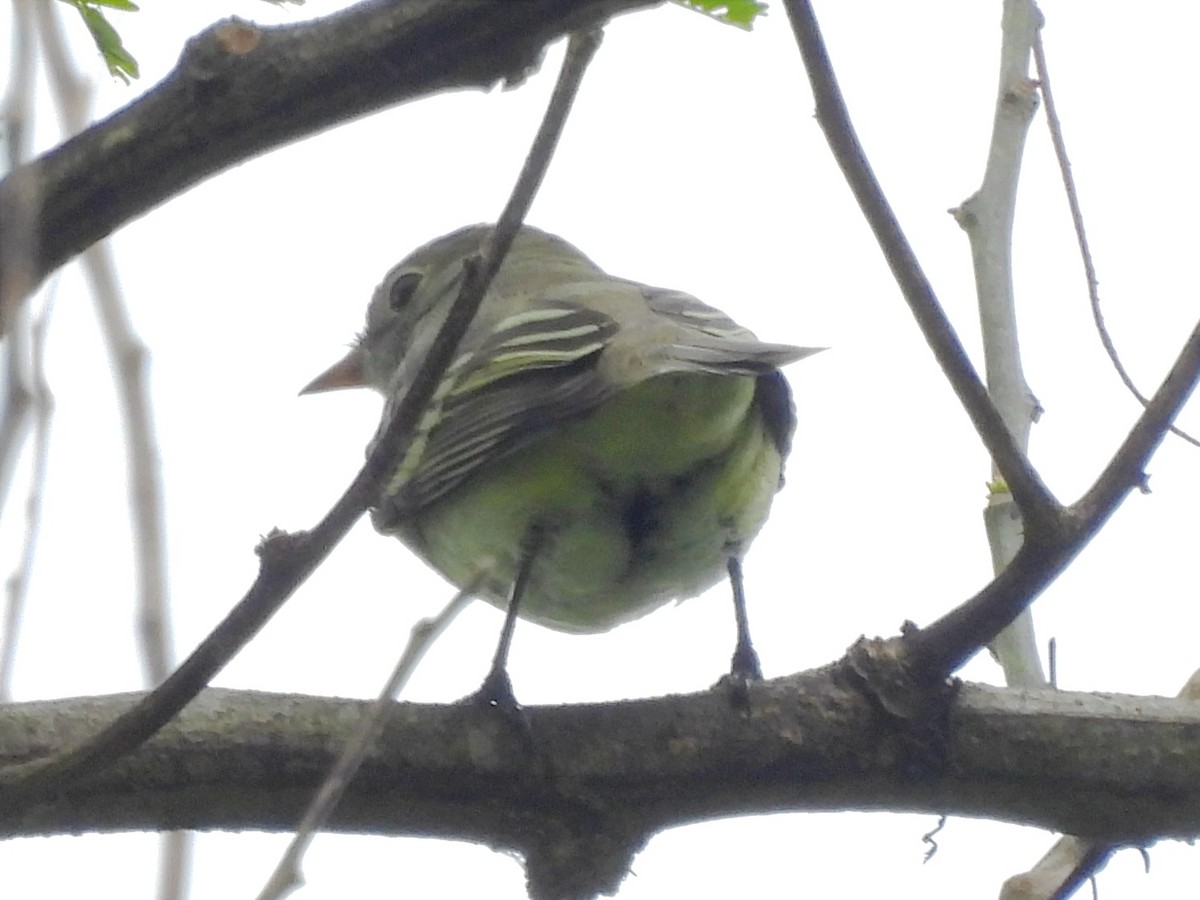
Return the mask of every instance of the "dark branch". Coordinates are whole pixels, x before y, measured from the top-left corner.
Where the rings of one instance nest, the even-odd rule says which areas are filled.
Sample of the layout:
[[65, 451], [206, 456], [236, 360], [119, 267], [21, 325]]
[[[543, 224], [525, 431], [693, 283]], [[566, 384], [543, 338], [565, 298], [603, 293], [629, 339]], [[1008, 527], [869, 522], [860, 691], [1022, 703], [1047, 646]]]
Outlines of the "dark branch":
[[[828, 669], [749, 686], [751, 716], [732, 708], [724, 691], [612, 704], [528, 709], [539, 765], [531, 765], [521, 741], [493, 717], [469, 705], [395, 704], [387, 714], [383, 734], [329, 825], [336, 830], [449, 837], [513, 849], [529, 859], [559, 856], [560, 882], [542, 884], [541, 895], [572, 896], [615, 887], [646, 840], [666, 827], [709, 818], [785, 810], [898, 809], [1016, 821], [1120, 843], [1200, 833], [1200, 707], [1173, 699], [963, 687], [948, 710], [944, 767], [934, 770], [919, 767], [908, 733], [891, 729], [888, 718]], [[0, 807], [0, 835], [178, 828], [289, 830], [364, 711], [366, 702], [209, 690], [155, 738], [106, 772], [74, 784], [66, 796], [52, 790], [25, 813]], [[15, 761], [43, 754], [87, 734], [136, 698], [114, 697], [17, 704], [0, 711], [0, 758]]]
[[976, 653], [1024, 610], [1084, 547], [1132, 489], [1144, 483], [1143, 468], [1200, 377], [1200, 330], [1194, 333], [1146, 411], [1091, 490], [1072, 508], [1063, 508], [1043, 484], [1005, 426], [943, 312], [871, 170], [853, 128], [809, 0], [783, 0], [814, 92], [818, 118], [837, 160], [930, 347], [1010, 489], [1025, 522], [1025, 543], [1006, 569], [983, 590], [926, 629], [907, 632], [895, 657], [918, 683], [934, 685]]
[[1198, 323], [1164, 380], [1120, 447], [1091, 488], [1072, 508], [1091, 532], [1095, 532], [1132, 488], [1145, 486], [1147, 478], [1145, 470], [1151, 456], [1195, 388], [1200, 367], [1200, 323]]
[[904, 637], [919, 671], [948, 672], [957, 668], [1012, 620], [1050, 584], [1093, 537], [1132, 490], [1145, 484], [1144, 468], [1200, 378], [1200, 324], [1196, 325], [1168, 374], [1131, 431], [1092, 487], [1076, 504], [1066, 510], [1060, 530], [1027, 539], [1008, 567], [978, 594], [926, 628]]
[[[12, 308], [51, 271], [124, 224], [211, 175], [265, 151], [383, 107], [446, 90], [490, 87], [501, 81], [519, 81], [539, 64], [545, 46], [570, 32], [599, 25], [621, 12], [659, 4], [660, 0], [414, 0], [394, 2], [369, 1], [323, 19], [291, 26], [263, 28], [232, 18], [190, 39], [174, 72], [138, 100], [0, 182], [0, 228], [8, 230], [14, 222], [36, 220], [38, 242], [20, 279], [10, 279], [0, 264], [0, 284], [13, 284], [8, 308], [0, 309], [0, 334], [6, 329]], [[20, 215], [30, 188], [39, 199], [38, 216]]]
[[1013, 439], [943, 311], [873, 173], [852, 124], [810, 4], [805, 0], [785, 0], [785, 6], [808, 74], [816, 105], [817, 117], [839, 165], [931, 350], [975, 427], [1024, 516], [1028, 529], [1054, 516], [1059, 506]]
[[374, 444], [366, 462], [344, 494], [312, 530], [296, 534], [273, 533], [260, 547], [260, 575], [228, 615], [155, 691], [86, 740], [51, 757], [0, 769], [0, 797], [13, 804], [50, 784], [63, 785], [85, 773], [94, 773], [142, 743], [179, 712], [252, 638], [324, 559], [377, 497], [416, 433], [416, 426], [514, 238], [548, 166], [585, 67], [600, 40], [593, 34], [578, 53], [567, 54], [562, 75], [500, 221], [477, 260], [469, 260], [467, 275], [441, 329], [388, 424]]
[[[453, 327], [443, 327], [429, 353], [437, 357], [441, 343], [448, 343], [447, 360], [481, 304], [485, 289], [472, 284], [477, 280], [485, 286], [493, 280], [518, 231], [548, 168], [584, 74], [601, 41], [602, 32], [595, 30], [572, 34], [560, 74], [542, 122], [511, 195], [480, 256], [468, 268], [460, 294], [447, 319], [458, 323]], [[378, 736], [384, 710], [420, 657], [419, 652], [409, 665], [407, 650], [387, 686], [363, 719], [306, 811], [293, 840], [260, 897], [286, 896], [299, 882], [297, 872], [311, 833], [324, 827]], [[380, 476], [394, 472], [394, 462], [407, 445], [406, 433], [389, 428], [382, 442], [393, 441], [395, 450], [378, 449], [371, 455], [392, 460], [393, 465]], [[470, 599], [471, 589], [461, 591], [443, 613], [439, 631]], [[423, 366], [417, 377], [435, 370]], [[446, 366], [439, 366], [436, 372], [440, 378]], [[414, 649], [416, 631], [408, 649]]]

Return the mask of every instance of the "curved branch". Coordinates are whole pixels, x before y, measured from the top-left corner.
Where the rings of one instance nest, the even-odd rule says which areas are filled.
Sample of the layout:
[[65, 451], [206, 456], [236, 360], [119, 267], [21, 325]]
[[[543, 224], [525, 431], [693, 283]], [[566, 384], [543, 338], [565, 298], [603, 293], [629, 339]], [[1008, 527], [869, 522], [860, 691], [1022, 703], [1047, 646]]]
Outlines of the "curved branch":
[[[977, 594], [927, 628], [909, 630], [900, 640], [904, 647], [886, 655], [920, 685], [938, 684], [1011, 623], [1081, 550], [1133, 488], [1145, 483], [1144, 466], [1200, 378], [1200, 324], [1194, 331], [1168, 375], [1128, 437], [1087, 494], [1072, 507], [1063, 507], [1050, 493], [1017, 444], [970, 363], [881, 190], [854, 131], [809, 0], [783, 0], [817, 101], [817, 116], [836, 159], [880, 245], [916, 321], [1011, 492], [1025, 522], [1025, 541], [1009, 566]], [[868, 685], [872, 691], [888, 692], [887, 674], [883, 683]]]
[[368, 1], [320, 20], [268, 29], [231, 18], [190, 39], [174, 71], [139, 99], [9, 176], [0, 185], [0, 224], [21, 221], [22, 195], [32, 183], [38, 198], [37, 247], [20, 279], [9, 279], [0, 257], [0, 284], [14, 283], [0, 311], [0, 334], [6, 332], [13, 308], [55, 268], [122, 225], [209, 176], [260, 153], [380, 108], [437, 92], [519, 81], [538, 65], [545, 46], [571, 31], [594, 27], [623, 12], [659, 4], [660, 0], [408, 0], [404, 3]]
[[1132, 490], [1145, 484], [1145, 466], [1200, 379], [1200, 323], [1197, 324], [1161, 385], [1116, 453], [1084, 496], [1067, 510], [1058, 529], [1026, 540], [1008, 567], [975, 596], [925, 628], [903, 637], [919, 672], [952, 672], [1026, 608], [1087, 544]]
[[1025, 517], [1027, 524], [1053, 518], [1060, 506], [1029, 463], [995, 407], [942, 308], [873, 173], [849, 117], [849, 113], [834, 74], [815, 16], [808, 0], [785, 0], [785, 6], [813, 90], [818, 120], [835, 157], [930, 348]]
[[[1119, 378], [1130, 394], [1144, 407], [1149, 401], [1137, 386], [1124, 364], [1107, 327], [1101, 307], [1098, 277], [1088, 240], [1080, 201], [1066, 147], [1061, 123], [1057, 112], [1040, 31], [1034, 38], [1033, 50], [1041, 93], [1044, 99], [1048, 130], [1057, 161], [1082, 263], [1094, 326], [1103, 348]], [[1172, 424], [1169, 431], [1194, 446], [1200, 447], [1200, 440]]]

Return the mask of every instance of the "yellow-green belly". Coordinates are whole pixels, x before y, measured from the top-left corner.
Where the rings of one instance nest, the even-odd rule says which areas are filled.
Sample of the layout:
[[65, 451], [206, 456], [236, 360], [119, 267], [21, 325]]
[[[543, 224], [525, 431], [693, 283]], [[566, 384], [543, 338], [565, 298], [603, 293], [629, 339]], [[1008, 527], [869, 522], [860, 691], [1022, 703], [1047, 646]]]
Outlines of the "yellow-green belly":
[[755, 378], [684, 373], [657, 376], [603, 404], [590, 415], [558, 427], [536, 441], [489, 466], [406, 522], [396, 534], [460, 589], [484, 572], [478, 595], [505, 608], [523, 537], [536, 525], [543, 535], [519, 611], [522, 617], [565, 632], [599, 632], [642, 615], [667, 601], [694, 596], [722, 579], [730, 555], [739, 555], [763, 524], [780, 481], [781, 457], [755, 403]]

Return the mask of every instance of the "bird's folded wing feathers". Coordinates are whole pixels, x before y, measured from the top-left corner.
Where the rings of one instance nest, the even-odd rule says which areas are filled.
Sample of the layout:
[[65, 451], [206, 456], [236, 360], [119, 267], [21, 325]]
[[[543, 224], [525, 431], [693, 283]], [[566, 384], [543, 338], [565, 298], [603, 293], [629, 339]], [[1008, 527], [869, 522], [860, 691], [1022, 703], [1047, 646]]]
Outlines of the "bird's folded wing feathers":
[[642, 290], [649, 308], [656, 314], [670, 320], [677, 326], [677, 336], [667, 351], [671, 360], [680, 368], [722, 374], [761, 375], [800, 359], [815, 351], [797, 346], [762, 342], [749, 330], [739, 325], [722, 312], [683, 292], [644, 286]]
[[[787, 345], [764, 343], [720, 311], [685, 293], [626, 282], [635, 289], [623, 300], [609, 291], [597, 297], [592, 283], [584, 282], [560, 286], [562, 299], [519, 308], [488, 326], [485, 337], [468, 345], [451, 364], [418, 427], [418, 433], [385, 493], [400, 511], [418, 509], [444, 495], [486, 465], [528, 444], [553, 426], [585, 414], [640, 379], [670, 372], [704, 372], [725, 375], [762, 376], [813, 351]], [[604, 349], [611, 348], [615, 359], [650, 356], [627, 372], [600, 361]], [[655, 331], [655, 343], [641, 346], [643, 327]], [[590, 305], [570, 297], [591, 295]]]
[[499, 320], [473, 349], [464, 350], [450, 366], [418, 427], [418, 433], [386, 492], [400, 510], [421, 508], [454, 488], [481, 467], [528, 443], [550, 426], [578, 416], [604, 402], [617, 388], [597, 372], [596, 359], [618, 331], [618, 324], [605, 314], [576, 305], [551, 303], [524, 309]]

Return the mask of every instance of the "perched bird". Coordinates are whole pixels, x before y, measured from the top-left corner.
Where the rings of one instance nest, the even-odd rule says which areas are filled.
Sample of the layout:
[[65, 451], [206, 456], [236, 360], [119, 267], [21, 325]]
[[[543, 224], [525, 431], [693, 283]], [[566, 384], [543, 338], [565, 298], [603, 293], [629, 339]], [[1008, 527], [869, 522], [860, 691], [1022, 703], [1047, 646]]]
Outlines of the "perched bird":
[[[597, 633], [640, 616], [669, 601], [695, 596], [729, 574], [733, 582], [739, 632], [732, 673], [744, 679], [760, 676], [746, 627], [740, 560], [767, 517], [796, 425], [790, 390], [779, 369], [820, 349], [763, 342], [718, 310], [683, 292], [652, 287], [608, 275], [568, 242], [525, 225], [513, 243], [418, 425], [418, 431], [371, 514], [377, 530], [397, 537], [459, 589], [467, 588], [510, 614], [489, 681], [501, 693], [508, 680], [503, 670], [514, 615], [561, 631]], [[369, 305], [366, 326], [346, 356], [302, 390], [303, 394], [364, 385], [385, 395], [384, 424], [406, 393], [464, 278], [464, 260], [479, 252], [492, 227], [478, 224], [439, 238], [416, 250], [387, 273]]]

